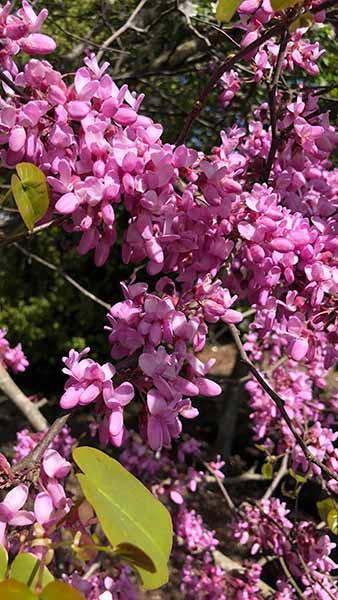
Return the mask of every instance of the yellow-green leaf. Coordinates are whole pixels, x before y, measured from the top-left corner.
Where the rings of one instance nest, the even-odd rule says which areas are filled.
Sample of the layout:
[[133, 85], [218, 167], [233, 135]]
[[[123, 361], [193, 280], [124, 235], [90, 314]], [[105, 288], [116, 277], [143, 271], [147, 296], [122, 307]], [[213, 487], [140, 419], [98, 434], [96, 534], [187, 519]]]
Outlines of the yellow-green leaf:
[[302, 1], [300, 0], [271, 0], [271, 5], [274, 11], [279, 11], [296, 5], [297, 4], [302, 3]]
[[48, 584], [55, 580], [46, 566], [43, 567], [43, 571], [42, 580], [40, 580], [39, 571], [40, 560], [32, 553], [21, 553], [16, 556], [11, 566], [11, 577], [16, 580], [26, 584], [33, 590], [38, 582], [41, 581], [42, 585], [42, 589]]
[[327, 519], [330, 512], [337, 509], [336, 505], [334, 501], [331, 497], [329, 497], [325, 499], [317, 502], [316, 504], [321, 520], [327, 523]]
[[333, 533], [338, 536], [338, 512], [336, 508], [331, 510], [330, 511], [327, 516], [327, 524], [332, 533]]
[[306, 476], [301, 475], [297, 473], [292, 469], [290, 467], [289, 472], [289, 473], [294, 480], [298, 483], [305, 483], [307, 480]]
[[[168, 579], [168, 569], [167, 565], [172, 545], [172, 527], [171, 518], [166, 508], [151, 494], [147, 488], [116, 461], [97, 449], [86, 447], [80, 447], [73, 451], [74, 460], [84, 474], [77, 475], [84, 495], [95, 511], [105, 534], [115, 551], [120, 551], [138, 572], [146, 589], [156, 589], [166, 583]], [[139, 553], [131, 548], [140, 549]]]
[[288, 28], [290, 33], [292, 33], [297, 30], [296, 29], [304, 27], [311, 27], [314, 23], [315, 22], [314, 17], [315, 16], [308, 12], [302, 14], [290, 24], [289, 28]]
[[3, 545], [0, 545], [0, 581], [4, 579], [6, 576], [8, 561], [8, 555], [7, 551]]
[[36, 222], [46, 214], [49, 204], [49, 198], [47, 182], [44, 173], [37, 167], [30, 163], [20, 163], [15, 167], [19, 176], [13, 174], [11, 180], [11, 189], [20, 214], [25, 224], [29, 230], [33, 229]]
[[241, 4], [242, 0], [218, 0], [216, 8], [216, 19], [221, 22], [226, 22], [230, 21], [232, 17], [235, 13], [239, 5]]
[[0, 583], [0, 596], [1, 600], [38, 600], [38, 596], [31, 591], [26, 585], [20, 582], [16, 581], [12, 579], [8, 579]]
[[261, 470], [262, 474], [265, 479], [272, 479], [273, 475], [273, 465], [270, 463], [272, 462], [268, 462], [264, 463]]
[[71, 586], [63, 582], [59, 581], [54, 581], [46, 586], [42, 592], [41, 596], [41, 600], [85, 600], [85, 597], [77, 590]]

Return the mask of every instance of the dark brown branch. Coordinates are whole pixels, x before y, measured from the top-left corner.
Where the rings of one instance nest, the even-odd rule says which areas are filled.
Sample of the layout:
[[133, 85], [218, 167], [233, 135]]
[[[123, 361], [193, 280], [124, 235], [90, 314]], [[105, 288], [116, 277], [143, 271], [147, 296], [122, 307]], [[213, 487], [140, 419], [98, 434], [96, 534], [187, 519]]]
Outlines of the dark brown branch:
[[236, 63], [244, 58], [254, 50], [258, 49], [264, 42], [277, 35], [283, 30], [285, 26], [282, 22], [274, 26], [253, 42], [246, 47], [242, 49], [234, 55], [228, 58], [220, 65], [216, 67], [202, 92], [196, 101], [184, 124], [182, 129], [177, 139], [176, 144], [179, 145], [184, 142], [194, 122], [201, 112], [209, 94], [225, 72], [233, 67]]
[[13, 466], [12, 470], [14, 473], [18, 473], [24, 471], [28, 469], [30, 470], [34, 469], [36, 465], [38, 465], [44, 453], [66, 423], [71, 413], [68, 413], [55, 420], [53, 424], [46, 433], [44, 437], [40, 442], [29, 454], [16, 464]]
[[0, 70], [0, 80], [13, 90], [16, 94], [26, 99], [28, 98], [27, 96], [21, 87], [17, 86], [13, 81], [2, 72]]
[[317, 459], [309, 450], [306, 444], [296, 429], [285, 408], [285, 402], [270, 386], [248, 357], [242, 344], [238, 330], [235, 325], [229, 324], [229, 328], [243, 363], [246, 364], [249, 370], [264, 390], [275, 403], [296, 441], [302, 450], [306, 458], [309, 462], [318, 466], [326, 477], [338, 481], [338, 475], [334, 473], [322, 462]]
[[280, 77], [283, 61], [283, 60], [289, 37], [287, 29], [282, 32], [279, 51], [275, 68], [271, 84], [269, 87], [269, 105], [270, 111], [271, 131], [272, 139], [265, 169], [264, 181], [268, 181], [270, 173], [278, 146], [279, 138], [277, 131], [277, 109], [276, 102], [277, 98], [278, 82]]

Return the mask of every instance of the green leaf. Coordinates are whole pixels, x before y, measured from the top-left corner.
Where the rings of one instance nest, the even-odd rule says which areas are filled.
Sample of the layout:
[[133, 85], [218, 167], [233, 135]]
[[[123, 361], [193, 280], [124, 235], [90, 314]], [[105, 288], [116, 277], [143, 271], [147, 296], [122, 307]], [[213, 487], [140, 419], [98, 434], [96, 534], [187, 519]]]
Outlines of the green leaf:
[[253, 445], [259, 450], [264, 453], [268, 456], [271, 456], [271, 454], [269, 450], [262, 445], [257, 444]]
[[7, 551], [3, 545], [0, 545], [0, 580], [2, 581], [6, 576], [8, 561], [8, 555]]
[[305, 483], [307, 480], [306, 476], [301, 475], [297, 473], [292, 469], [290, 467], [289, 472], [290, 476], [298, 483]]
[[325, 499], [316, 503], [317, 509], [321, 520], [327, 523], [327, 519], [330, 512], [334, 510], [337, 510], [336, 505], [334, 501], [331, 497], [329, 497]]
[[268, 462], [264, 463], [261, 470], [262, 474], [265, 479], [272, 479], [273, 475], [273, 465], [270, 463], [272, 462]]
[[39, 580], [42, 584], [42, 589], [48, 584], [55, 580], [46, 566], [43, 567], [43, 571], [42, 580], [39, 579], [39, 569], [40, 561], [33, 553], [21, 553], [16, 556], [11, 566], [11, 577], [16, 580], [26, 584], [34, 591]]
[[296, 5], [297, 4], [302, 3], [301, 0], [271, 0], [271, 5], [274, 11], [279, 11]]
[[73, 458], [84, 474], [77, 475], [84, 495], [95, 511], [106, 536], [116, 552], [122, 554], [138, 572], [146, 589], [156, 589], [166, 583], [168, 579], [168, 569], [167, 565], [172, 545], [172, 527], [171, 518], [166, 508], [150, 493], [148, 489], [116, 461], [97, 449], [86, 447], [80, 447], [73, 450]]
[[302, 14], [290, 24], [289, 28], [288, 28], [290, 33], [292, 33], [297, 30], [296, 29], [304, 27], [311, 27], [315, 22], [314, 15], [308, 12]]
[[14, 174], [11, 179], [11, 189], [20, 214], [25, 224], [29, 230], [33, 230], [35, 223], [44, 216], [48, 209], [49, 203], [49, 196], [46, 178], [43, 172], [37, 167], [30, 163], [20, 163], [15, 166], [19, 177]]
[[85, 597], [77, 590], [71, 586], [63, 582], [59, 581], [55, 581], [49, 584], [43, 589], [41, 596], [41, 600], [85, 600]]
[[38, 600], [38, 596], [31, 591], [27, 586], [20, 582], [10, 579], [9, 579], [0, 583], [0, 596], [1, 600]]
[[327, 524], [332, 533], [333, 533], [338, 536], [338, 513], [337, 508], [334, 509], [329, 511], [328, 515], [327, 516]]
[[241, 4], [242, 0], [218, 0], [216, 8], [216, 19], [221, 22], [226, 22], [230, 21], [232, 17], [235, 13], [239, 5]]

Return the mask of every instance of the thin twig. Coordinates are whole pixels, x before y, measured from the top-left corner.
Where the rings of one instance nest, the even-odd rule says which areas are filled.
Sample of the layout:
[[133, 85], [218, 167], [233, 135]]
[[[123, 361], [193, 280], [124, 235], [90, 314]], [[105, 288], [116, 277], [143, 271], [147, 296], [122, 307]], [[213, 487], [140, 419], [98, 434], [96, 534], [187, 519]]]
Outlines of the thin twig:
[[0, 244], [0, 248], [11, 244], [23, 238], [30, 237], [39, 233], [51, 227], [62, 224], [68, 217], [64, 216], [62, 217], [58, 217], [40, 225], [35, 227], [32, 231], [26, 230], [17, 234], [7, 238]]
[[209, 94], [225, 72], [231, 69], [236, 63], [244, 58], [254, 50], [258, 49], [264, 42], [277, 35], [284, 29], [285, 25], [281, 23], [279, 23], [267, 31], [253, 42], [246, 47], [242, 49], [234, 55], [228, 58], [220, 65], [215, 68], [205, 87], [200, 94], [187, 118], [177, 139], [176, 144], [179, 145], [184, 142], [194, 122], [201, 112]]
[[327, 477], [336, 481], [338, 481], [338, 475], [333, 472], [322, 462], [317, 459], [309, 450], [306, 444], [296, 429], [285, 408], [285, 402], [270, 386], [248, 357], [242, 344], [238, 330], [235, 325], [229, 323], [229, 328], [239, 353], [241, 359], [247, 366], [249, 370], [264, 390], [275, 403], [296, 441], [299, 445], [308, 461], [318, 466]]
[[280, 467], [272, 481], [262, 497], [262, 500], [268, 500], [278, 486], [280, 482], [288, 472], [288, 461], [289, 455], [285, 454], [282, 460]]
[[283, 557], [279, 556], [278, 559], [286, 577], [288, 582], [290, 582], [293, 587], [298, 594], [301, 599], [305, 598], [301, 590], [291, 573]]
[[48, 426], [48, 422], [39, 410], [39, 408], [27, 397], [10, 376], [6, 368], [0, 363], [0, 389], [17, 407], [26, 417], [33, 427], [38, 431], [44, 431]]
[[12, 244], [22, 253], [26, 256], [32, 259], [53, 271], [57, 273], [69, 283], [91, 300], [109, 310], [110, 305], [101, 299], [96, 296], [91, 292], [85, 288], [81, 285], [75, 280], [61, 269], [55, 265], [49, 262], [35, 254], [28, 251], [16, 243]]
[[25, 93], [22, 88], [18, 86], [8, 77], [2, 72], [0, 70], [0, 80], [13, 90], [16, 94], [22, 97], [27, 99], [27, 97]]
[[101, 44], [101, 48], [97, 54], [97, 61], [100, 61], [104, 53], [115, 40], [131, 27], [134, 20], [137, 15], [141, 10], [148, 0], [141, 0], [129, 17], [126, 22]]
[[231, 512], [235, 515], [237, 515], [237, 510], [235, 505], [221, 480], [207, 462], [203, 462], [204, 465], [211, 474], [212, 474], [216, 481], [224, 497]]
[[285, 28], [281, 35], [280, 47], [271, 84], [269, 87], [269, 103], [271, 127], [271, 135], [272, 135], [270, 148], [265, 168], [264, 181], [268, 181], [270, 173], [278, 146], [279, 141], [279, 137], [277, 133], [277, 109], [276, 105], [278, 85], [279, 80], [283, 63], [283, 60], [289, 37], [287, 28]]

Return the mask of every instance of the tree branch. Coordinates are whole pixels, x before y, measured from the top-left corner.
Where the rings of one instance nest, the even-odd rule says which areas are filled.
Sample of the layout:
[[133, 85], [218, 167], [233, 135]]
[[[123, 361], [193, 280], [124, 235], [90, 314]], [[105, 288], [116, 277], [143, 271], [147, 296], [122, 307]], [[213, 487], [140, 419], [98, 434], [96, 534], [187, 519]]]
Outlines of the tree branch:
[[104, 53], [109, 47], [111, 43], [112, 43], [126, 31], [131, 27], [134, 20], [137, 15], [141, 10], [145, 4], [146, 4], [147, 0], [141, 0], [129, 17], [125, 23], [108, 38], [102, 43], [101, 48], [97, 54], [97, 61], [99, 62], [104, 54]]
[[28, 97], [22, 89], [22, 88], [18, 86], [8, 77], [2, 72], [0, 70], [0, 80], [13, 90], [16, 94], [26, 99], [28, 98]]
[[22, 253], [26, 256], [32, 259], [53, 271], [57, 273], [69, 283], [91, 300], [109, 310], [110, 309], [110, 305], [96, 296], [88, 290], [82, 286], [75, 280], [61, 269], [55, 265], [49, 262], [35, 254], [28, 251], [16, 243], [12, 244]]
[[66, 423], [71, 413], [68, 413], [55, 420], [52, 425], [46, 433], [44, 437], [30, 453], [20, 461], [11, 468], [14, 473], [18, 473], [25, 470], [29, 468], [31, 471], [39, 463], [44, 453]]
[[264, 177], [264, 181], [268, 181], [270, 173], [278, 146], [279, 138], [277, 132], [277, 112], [276, 101], [277, 97], [278, 83], [283, 63], [283, 60], [289, 37], [288, 31], [286, 28], [282, 33], [279, 51], [275, 68], [271, 84], [269, 87], [269, 102], [272, 138], [268, 157], [266, 163]]
[[285, 25], [284, 23], [279, 23], [267, 31], [261, 36], [251, 43], [247, 47], [243, 48], [234, 55], [228, 58], [220, 65], [216, 67], [206, 85], [200, 94], [186, 120], [176, 142], [176, 146], [182, 144], [185, 140], [194, 122], [201, 112], [209, 94], [225, 72], [232, 68], [236, 63], [245, 57], [254, 50], [258, 49], [264, 42], [277, 35], [284, 29]]
[[47, 229], [54, 226], [62, 224], [69, 216], [64, 216], [62, 217], [58, 217], [47, 222], [37, 226], [31, 231], [27, 230], [19, 233], [8, 238], [5, 238], [3, 242], [0, 244], [0, 248], [11, 244], [23, 238], [30, 237]]
[[283, 458], [280, 466], [275, 476], [272, 480], [269, 486], [262, 497], [262, 500], [266, 500], [270, 498], [273, 493], [278, 486], [280, 482], [288, 472], [288, 460], [289, 456], [287, 452]]
[[4, 366], [0, 363], [0, 388], [2, 391], [17, 407], [26, 417], [33, 427], [38, 431], [43, 431], [48, 427], [48, 423], [44, 416], [40, 412], [38, 408], [22, 391], [13, 380]]

